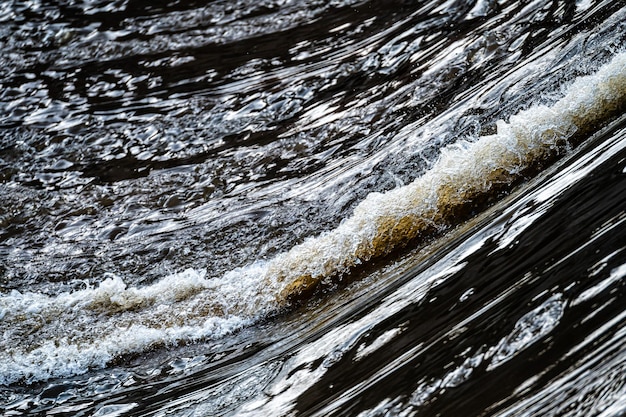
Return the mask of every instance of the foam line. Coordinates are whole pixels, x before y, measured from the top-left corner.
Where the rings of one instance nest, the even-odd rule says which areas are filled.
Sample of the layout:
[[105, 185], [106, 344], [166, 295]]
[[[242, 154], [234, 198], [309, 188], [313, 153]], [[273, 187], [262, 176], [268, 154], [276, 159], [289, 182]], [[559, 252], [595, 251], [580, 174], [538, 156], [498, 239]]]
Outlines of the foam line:
[[460, 214], [474, 203], [514, 183], [528, 171], [549, 160], [573, 138], [587, 134], [606, 119], [624, 109], [626, 98], [626, 53], [620, 53], [594, 74], [578, 78], [567, 90], [564, 97], [550, 106], [538, 105], [512, 116], [508, 122], [498, 121], [496, 134], [481, 137], [474, 142], [462, 141], [443, 150], [439, 159], [428, 172], [411, 183], [385, 193], [373, 193], [357, 206], [352, 216], [342, 222], [338, 228], [309, 239], [274, 259], [268, 269], [267, 281], [281, 283], [279, 302], [283, 303], [315, 288], [321, 280], [344, 273], [364, 262], [383, 256], [424, 234], [457, 222]]
[[105, 366], [120, 355], [145, 351], [151, 347], [223, 336], [278, 310], [292, 299], [312, 290], [320, 281], [338, 276], [365, 262], [388, 254], [422, 235], [458, 222], [458, 215], [474, 203], [515, 182], [527, 171], [549, 159], [577, 136], [583, 137], [617, 112], [623, 111], [626, 100], [626, 53], [619, 53], [595, 74], [579, 78], [567, 89], [562, 99], [549, 106], [538, 105], [497, 123], [497, 134], [482, 137], [474, 142], [462, 141], [443, 150], [439, 159], [431, 169], [411, 183], [388, 192], [371, 194], [335, 229], [311, 238], [270, 260], [231, 271], [219, 277], [207, 278], [204, 273], [190, 270], [169, 276], [151, 285], [139, 288], [129, 287], [118, 277], [109, 277], [95, 287], [54, 296], [14, 291], [0, 298], [0, 384], [10, 384], [18, 381], [29, 382], [86, 372], [89, 368]]

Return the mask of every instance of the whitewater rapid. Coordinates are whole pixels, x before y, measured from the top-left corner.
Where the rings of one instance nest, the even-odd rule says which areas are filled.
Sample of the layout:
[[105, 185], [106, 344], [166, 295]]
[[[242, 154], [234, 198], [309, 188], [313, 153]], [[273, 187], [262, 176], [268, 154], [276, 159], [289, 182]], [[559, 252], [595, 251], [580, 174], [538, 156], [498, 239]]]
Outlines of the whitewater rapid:
[[551, 103], [537, 104], [496, 123], [497, 132], [474, 140], [462, 138], [442, 150], [440, 157], [427, 172], [410, 183], [387, 192], [369, 194], [338, 227], [310, 238], [267, 261], [260, 261], [217, 277], [211, 276], [211, 272], [191, 269], [167, 276], [153, 284], [142, 287], [128, 287], [121, 276], [107, 276], [98, 285], [86, 281], [80, 290], [53, 295], [15, 290], [0, 297], [0, 330], [3, 334], [0, 355], [0, 385], [19, 381], [30, 383], [55, 377], [81, 374], [95, 367], [103, 367], [120, 356], [162, 346], [223, 336], [288, 307], [292, 299], [306, 296], [322, 281], [329, 282], [374, 259], [382, 257], [432, 233], [438, 233], [468, 217], [475, 206], [489, 202], [497, 193], [506, 190], [584, 139], [602, 123], [623, 111], [626, 100], [626, 52], [617, 54], [593, 74], [582, 76], [563, 86], [562, 97]]

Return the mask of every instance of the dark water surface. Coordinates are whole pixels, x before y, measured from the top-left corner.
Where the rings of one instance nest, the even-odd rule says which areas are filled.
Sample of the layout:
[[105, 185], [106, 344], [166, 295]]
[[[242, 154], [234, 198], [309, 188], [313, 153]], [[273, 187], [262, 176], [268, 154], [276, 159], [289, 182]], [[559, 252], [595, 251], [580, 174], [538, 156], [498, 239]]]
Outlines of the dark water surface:
[[306, 0], [181, 2], [95, 1], [79, 2], [0, 2], [0, 407], [0, 415], [151, 416], [626, 416], [626, 4], [622, 1], [324, 1]]

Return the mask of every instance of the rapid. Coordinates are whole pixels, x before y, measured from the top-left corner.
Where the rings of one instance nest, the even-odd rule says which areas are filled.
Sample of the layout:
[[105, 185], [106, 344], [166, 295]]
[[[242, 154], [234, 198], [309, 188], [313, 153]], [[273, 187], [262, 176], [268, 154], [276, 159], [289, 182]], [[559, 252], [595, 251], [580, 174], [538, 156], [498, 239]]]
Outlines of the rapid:
[[4, 2], [0, 5], [0, 409], [3, 415], [144, 416], [620, 416], [626, 414], [626, 147], [626, 4], [618, 1], [326, 1], [304, 0], [184, 2], [102, 1]]

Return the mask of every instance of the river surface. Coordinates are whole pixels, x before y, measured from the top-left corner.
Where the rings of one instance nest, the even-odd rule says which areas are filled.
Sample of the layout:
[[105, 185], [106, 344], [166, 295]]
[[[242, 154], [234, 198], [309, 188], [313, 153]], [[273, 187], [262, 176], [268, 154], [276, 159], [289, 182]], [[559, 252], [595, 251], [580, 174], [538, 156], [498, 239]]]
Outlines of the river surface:
[[6, 416], [626, 416], [626, 3], [622, 1], [393, 0], [67, 1], [0, 1], [0, 414]]

